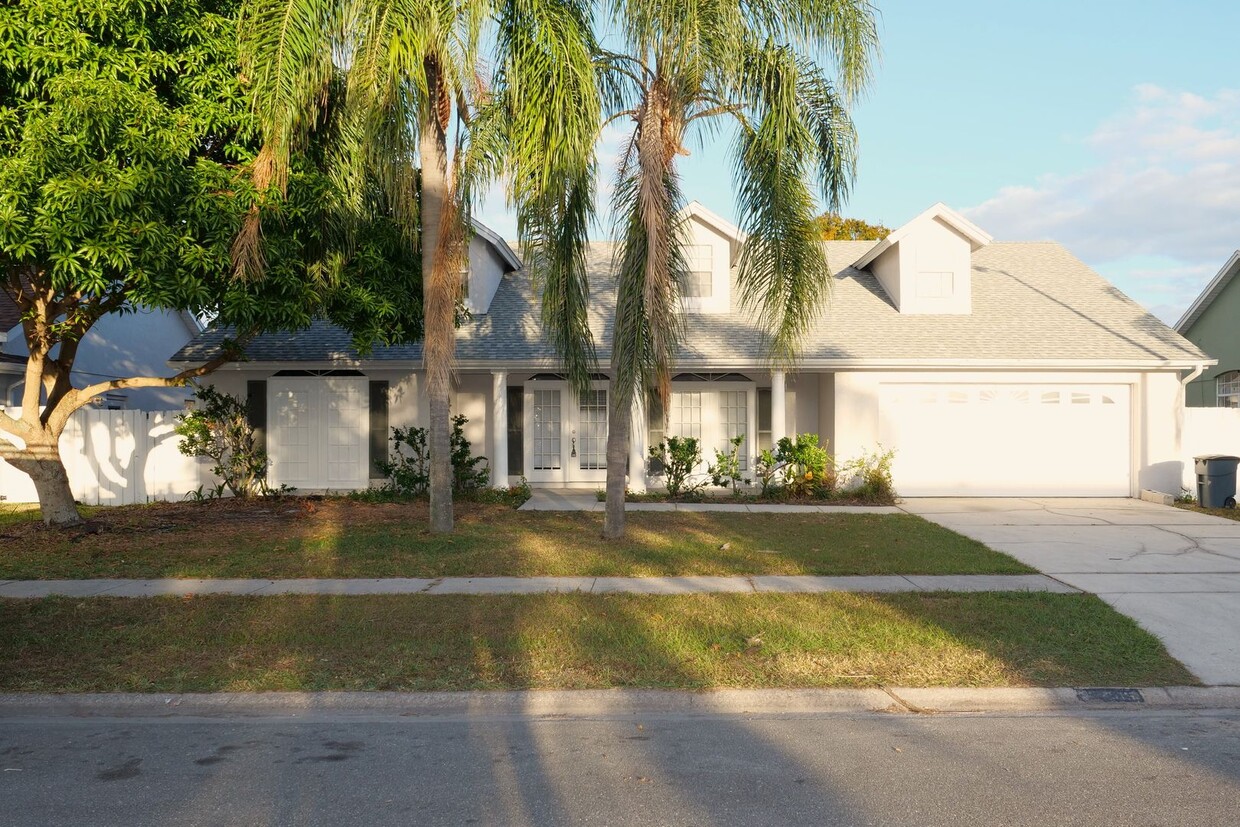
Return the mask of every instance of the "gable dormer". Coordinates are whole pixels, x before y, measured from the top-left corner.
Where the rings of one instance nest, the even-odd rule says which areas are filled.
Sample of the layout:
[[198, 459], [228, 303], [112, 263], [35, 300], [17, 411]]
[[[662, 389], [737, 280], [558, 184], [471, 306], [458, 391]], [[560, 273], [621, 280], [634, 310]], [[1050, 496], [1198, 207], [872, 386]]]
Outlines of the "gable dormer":
[[992, 237], [943, 203], [938, 203], [896, 230], [872, 248], [853, 265], [859, 269], [871, 269], [899, 312], [906, 314], [971, 314], [971, 254], [992, 241]]
[[731, 271], [741, 248], [743, 235], [737, 227], [695, 201], [687, 205], [681, 213], [685, 234], [685, 255], [689, 276], [682, 290], [682, 306], [685, 312], [700, 314], [725, 314], [730, 310]]
[[468, 267], [462, 274], [463, 281], [462, 288], [464, 305], [472, 315], [484, 315], [488, 312], [492, 301], [503, 277], [507, 273], [522, 269], [522, 263], [508, 244], [497, 233], [475, 220], [468, 248]]

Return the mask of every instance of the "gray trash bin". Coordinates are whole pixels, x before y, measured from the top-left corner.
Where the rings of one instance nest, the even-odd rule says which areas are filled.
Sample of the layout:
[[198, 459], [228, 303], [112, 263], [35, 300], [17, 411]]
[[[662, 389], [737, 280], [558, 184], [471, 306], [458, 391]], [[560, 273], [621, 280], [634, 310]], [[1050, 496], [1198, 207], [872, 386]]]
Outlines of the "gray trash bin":
[[1194, 457], [1197, 483], [1197, 500], [1199, 506], [1209, 508], [1232, 508], [1236, 507], [1237, 468], [1240, 463], [1240, 457], [1224, 455], [1205, 455]]

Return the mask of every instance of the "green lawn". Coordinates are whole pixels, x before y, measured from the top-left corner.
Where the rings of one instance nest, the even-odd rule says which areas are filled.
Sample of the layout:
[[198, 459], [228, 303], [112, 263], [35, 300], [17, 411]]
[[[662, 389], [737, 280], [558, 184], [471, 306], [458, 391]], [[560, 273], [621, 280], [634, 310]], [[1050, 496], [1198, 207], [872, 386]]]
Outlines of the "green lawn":
[[321, 596], [0, 600], [0, 691], [45, 692], [308, 690], [433, 690], [631, 687], [753, 687], [1165, 685], [1196, 683], [1153, 637], [1091, 595], [1048, 594], [836, 594], [814, 595], [731, 595]]
[[375, 504], [336, 498], [316, 501], [288, 498], [244, 503], [223, 501], [95, 509], [90, 532], [61, 532], [45, 529], [32, 512], [9, 511], [0, 527], [0, 579], [207, 577], [302, 578], [306, 577], [603, 576], [794, 574], [843, 575], [1025, 573], [1033, 570], [970, 539], [911, 515], [636, 512], [629, 515], [627, 539], [615, 544], [601, 540], [601, 513], [517, 512], [505, 506], [467, 503], [457, 505], [457, 531], [448, 537], [428, 534], [425, 503]]

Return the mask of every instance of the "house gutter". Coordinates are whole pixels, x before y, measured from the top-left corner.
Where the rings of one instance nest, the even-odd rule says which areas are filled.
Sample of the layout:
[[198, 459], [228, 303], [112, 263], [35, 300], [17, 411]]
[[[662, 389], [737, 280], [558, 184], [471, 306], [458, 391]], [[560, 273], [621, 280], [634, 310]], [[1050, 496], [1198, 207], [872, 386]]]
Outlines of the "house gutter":
[[1208, 363], [1203, 362], [1197, 364], [1190, 373], [1180, 382], [1182, 389], [1187, 390], [1187, 385], [1189, 384], [1199, 377], [1205, 370]]
[[[934, 359], [916, 360], [894, 359], [838, 359], [819, 361], [804, 360], [784, 370], [790, 373], [810, 371], [821, 372], [857, 371], [872, 372], [895, 371], [933, 371], [964, 372], [982, 370], [1017, 372], [1044, 371], [1075, 372], [1177, 370], [1204, 371], [1205, 367], [1217, 364], [1217, 360], [1143, 360], [1121, 361], [1093, 360], [998, 360]], [[422, 359], [360, 359], [345, 357], [327, 360], [278, 360], [268, 361], [248, 360], [226, 363], [219, 370], [249, 370], [295, 368], [315, 369], [358, 368], [417, 371], [423, 368]], [[546, 358], [523, 360], [500, 359], [492, 360], [462, 359], [457, 361], [457, 370], [557, 370], [560, 366], [556, 360]], [[770, 370], [770, 362], [757, 360], [729, 360], [683, 359], [676, 362], [676, 370], [684, 372], [699, 370]], [[166, 361], [170, 368], [181, 369], [202, 360], [170, 360]]]

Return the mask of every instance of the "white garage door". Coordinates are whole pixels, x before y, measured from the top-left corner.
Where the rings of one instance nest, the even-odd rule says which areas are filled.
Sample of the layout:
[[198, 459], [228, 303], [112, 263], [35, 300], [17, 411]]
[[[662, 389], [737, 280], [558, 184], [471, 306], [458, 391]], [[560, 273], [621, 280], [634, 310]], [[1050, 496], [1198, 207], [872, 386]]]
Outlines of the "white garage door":
[[296, 378], [274, 378], [268, 382], [268, 448], [271, 460], [270, 477], [273, 485], [288, 485], [304, 490], [365, 488], [369, 481], [369, 411], [368, 384], [366, 379], [318, 377]]
[[881, 441], [885, 447], [897, 449], [892, 469], [898, 493], [909, 496], [967, 495], [972, 496], [1129, 496], [1131, 468], [1130, 386], [1119, 385], [983, 384], [884, 384], [880, 397]]

